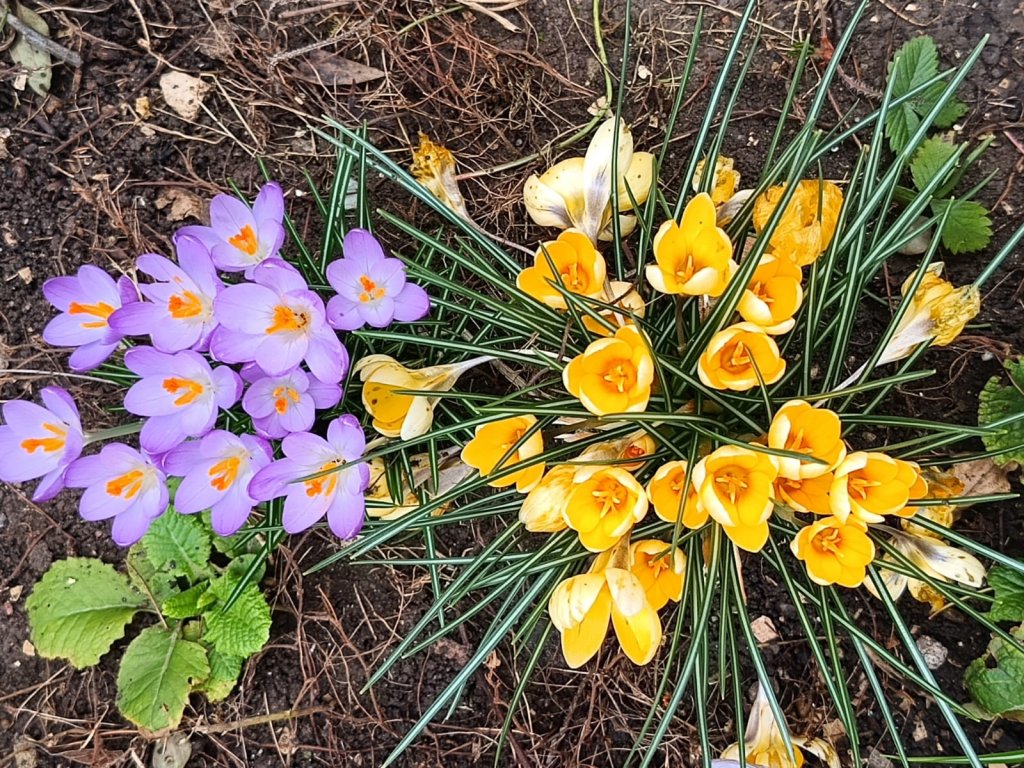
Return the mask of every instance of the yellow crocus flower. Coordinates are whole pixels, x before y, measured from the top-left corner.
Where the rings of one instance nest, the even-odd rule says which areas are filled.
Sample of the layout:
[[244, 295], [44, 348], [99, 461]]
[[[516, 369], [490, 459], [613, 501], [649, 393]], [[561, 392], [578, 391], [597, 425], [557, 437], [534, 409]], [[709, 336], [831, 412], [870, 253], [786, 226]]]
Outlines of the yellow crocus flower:
[[627, 471], [613, 466], [599, 468], [588, 468], [588, 472], [577, 474], [564, 508], [564, 515], [566, 524], [578, 533], [582, 545], [590, 551], [601, 552], [608, 550], [632, 529], [633, 525], [643, 519], [648, 509], [648, 499], [641, 484]]
[[654, 375], [654, 365], [646, 341], [635, 326], [620, 327], [613, 336], [595, 340], [563, 369], [563, 383], [569, 393], [580, 399], [585, 408], [596, 415], [631, 412], [643, 412], [647, 407]]
[[[498, 470], [505, 469], [542, 453], [544, 449], [542, 433], [536, 429], [516, 449], [512, 450], [537, 423], [537, 418], [529, 414], [499, 420], [476, 426], [474, 438], [462, 448], [461, 457], [466, 464], [479, 470], [482, 476], [487, 476]], [[514, 484], [520, 493], [528, 493], [540, 482], [544, 472], [544, 462], [540, 462], [488, 482], [493, 487], [503, 488]]]
[[630, 545], [630, 570], [640, 581], [644, 588], [648, 603], [656, 610], [661, 610], [669, 601], [678, 602], [683, 593], [686, 562], [686, 556], [678, 547], [672, 548], [670, 544], [659, 540], [642, 540], [634, 542]]
[[922, 480], [916, 465], [878, 452], [855, 452], [847, 455], [845, 459], [836, 466], [829, 494], [831, 513], [845, 523], [851, 515], [866, 523], [881, 523], [886, 515], [902, 513], [913, 492], [923, 495], [926, 489], [921, 487]]
[[867, 525], [853, 516], [844, 521], [834, 515], [816, 520], [800, 530], [791, 543], [791, 548], [797, 559], [804, 561], [811, 581], [824, 585], [836, 584], [851, 588], [859, 586], [864, 582], [867, 567], [875, 558], [875, 546], [867, 534]]
[[698, 376], [705, 385], [718, 390], [746, 391], [759, 386], [761, 381], [767, 385], [778, 381], [785, 372], [786, 364], [775, 341], [760, 327], [748, 322], [742, 322], [727, 327], [713, 336], [698, 362]]
[[456, 179], [456, 164], [453, 154], [444, 146], [434, 143], [427, 134], [419, 132], [420, 143], [414, 154], [410, 170], [413, 177], [443, 203], [465, 219], [471, 220]]
[[657, 516], [665, 522], [674, 523], [678, 521], [688, 529], [697, 529], [706, 524], [709, 515], [700, 503], [696, 486], [691, 482], [685, 503], [682, 498], [683, 492], [686, 487], [687, 471], [687, 462], [682, 460], [674, 460], [661, 465], [647, 486], [647, 494]]
[[535, 299], [555, 309], [567, 309], [566, 301], [558, 283], [560, 279], [562, 289], [579, 295], [594, 298], [604, 298], [605, 291], [606, 267], [604, 259], [597, 251], [590, 240], [580, 230], [568, 229], [560, 234], [556, 240], [544, 243], [535, 254], [534, 265], [521, 271], [516, 280], [517, 287]]
[[737, 310], [744, 320], [762, 327], [768, 334], [777, 335], [789, 332], [795, 324], [794, 316], [802, 303], [803, 295], [801, 284], [802, 275], [800, 268], [790, 261], [767, 253], [761, 260], [739, 302]]
[[[842, 192], [834, 183], [815, 180], [801, 180], [798, 184], [779, 222], [770, 234], [769, 243], [770, 250], [777, 256], [788, 259], [801, 267], [811, 264], [827, 249], [834, 235], [843, 201]], [[786, 186], [780, 185], [770, 188], [756, 200], [753, 210], [753, 223], [758, 234], [764, 230], [785, 192]]]
[[842, 426], [837, 414], [827, 409], [813, 406], [803, 400], [793, 400], [784, 404], [777, 412], [770, 425], [767, 444], [771, 448], [806, 454], [825, 462], [818, 463], [780, 456], [774, 457], [780, 476], [794, 480], [806, 479], [820, 476], [833, 470], [846, 456], [847, 450], [841, 436]]
[[[720, 154], [715, 160], [711, 198], [716, 207], [722, 205], [731, 199], [734, 195], [741, 179], [740, 173], [734, 170], [734, 159]], [[692, 181], [692, 188], [694, 192], [699, 192], [703, 181], [703, 177], [707, 163], [707, 158], [703, 158], [697, 165]]]
[[723, 529], [736, 546], [751, 552], [759, 552], [768, 539], [768, 522], [774, 507], [773, 484], [777, 476], [777, 470], [771, 456], [746, 447], [729, 445], [717, 449], [700, 461], [693, 469], [692, 483], [696, 486], [700, 504]]
[[646, 266], [646, 278], [653, 288], [661, 293], [694, 296], [700, 295], [716, 297], [722, 294], [737, 266], [732, 259], [732, 244], [727, 234], [716, 225], [716, 211], [711, 197], [705, 193], [696, 195], [687, 205], [680, 222], [670, 219], [661, 225], [652, 243], [656, 263]]

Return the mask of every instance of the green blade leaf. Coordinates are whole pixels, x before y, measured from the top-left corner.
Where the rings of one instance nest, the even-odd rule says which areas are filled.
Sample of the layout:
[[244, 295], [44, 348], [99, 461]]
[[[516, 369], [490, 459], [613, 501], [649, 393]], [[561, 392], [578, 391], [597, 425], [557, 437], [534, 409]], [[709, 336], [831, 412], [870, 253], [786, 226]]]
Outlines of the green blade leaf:
[[959, 254], [982, 250], [988, 245], [992, 236], [991, 220], [985, 207], [973, 200], [937, 200], [932, 203], [933, 212], [940, 217], [944, 214], [947, 207], [952, 207], [942, 231], [942, 241], [944, 246], [954, 254]]
[[209, 560], [211, 545], [211, 536], [198, 517], [182, 515], [170, 510], [155, 520], [142, 540], [142, 544], [155, 567], [173, 574], [186, 577], [191, 583], [210, 576]]
[[991, 569], [987, 575], [988, 582], [995, 592], [995, 598], [989, 613], [989, 618], [995, 621], [1010, 621], [1019, 622], [1024, 621], [1024, 574], [1004, 566], [996, 565]]
[[[986, 384], [979, 395], [978, 423], [983, 426], [996, 423], [1004, 419], [1024, 413], [1024, 357], [1005, 361], [1004, 365], [1013, 385], [1005, 385], [1001, 377], [992, 377]], [[1024, 419], [992, 431], [982, 437], [983, 442], [987, 451], [1000, 451], [1024, 444]], [[1000, 454], [994, 457], [995, 462], [1002, 465], [1011, 462], [1024, 463], [1024, 449]]]
[[54, 563], [35, 587], [26, 603], [33, 643], [38, 654], [45, 658], [67, 658], [77, 669], [94, 665], [115, 641], [123, 637], [125, 629], [137, 610], [146, 604], [147, 598], [131, 586], [127, 577], [108, 564], [92, 558], [72, 558]]
[[223, 609], [239, 581], [237, 577], [228, 574], [211, 582], [209, 593], [216, 597], [216, 602], [202, 614], [206, 625], [203, 638], [223, 654], [245, 658], [261, 650], [269, 638], [271, 619], [270, 607], [256, 583], [246, 586], [227, 610]]
[[211, 672], [206, 650], [200, 644], [182, 639], [179, 628], [170, 629], [159, 626], [152, 626], [145, 629], [126, 649], [117, 678], [118, 697], [117, 704], [123, 716], [136, 725], [153, 731], [177, 727], [194, 683], [204, 681]]

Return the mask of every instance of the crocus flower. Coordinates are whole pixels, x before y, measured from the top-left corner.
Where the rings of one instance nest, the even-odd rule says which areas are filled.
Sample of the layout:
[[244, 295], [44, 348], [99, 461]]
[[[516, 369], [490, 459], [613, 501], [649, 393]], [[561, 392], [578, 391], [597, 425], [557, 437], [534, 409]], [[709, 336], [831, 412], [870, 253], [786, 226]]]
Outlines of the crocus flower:
[[615, 467], [600, 467], [578, 474], [564, 509], [565, 520], [569, 527], [578, 532], [582, 546], [593, 552], [602, 552], [609, 549], [646, 515], [649, 503], [643, 487], [628, 471]]
[[562, 290], [592, 298], [604, 298], [606, 274], [606, 265], [604, 259], [587, 236], [577, 229], [568, 229], [560, 234], [556, 240], [545, 242], [536, 252], [533, 265], [522, 270], [516, 278], [517, 287], [538, 301], [555, 309], [568, 309]]
[[[815, 180], [801, 180], [781, 218], [770, 235], [769, 248], [775, 255], [789, 259], [801, 267], [812, 264], [828, 247], [834, 235], [843, 201], [842, 192], [834, 183]], [[759, 234], [766, 227], [786, 189], [784, 184], [767, 189], [755, 202], [753, 210], [753, 224]]]
[[817, 477], [833, 470], [846, 456], [847, 450], [841, 436], [842, 426], [837, 414], [827, 409], [813, 406], [803, 400], [790, 400], [776, 412], [769, 429], [767, 445], [771, 448], [806, 454], [820, 460], [821, 464], [780, 456], [774, 457], [780, 476], [796, 480]]
[[50, 345], [79, 348], [69, 357], [69, 367], [75, 371], [87, 371], [95, 368], [107, 359], [117, 347], [124, 335], [109, 325], [109, 317], [123, 305], [139, 300], [134, 285], [126, 276], [116, 281], [97, 266], [83, 265], [74, 277], [64, 276], [48, 279], [43, 286], [44, 297], [62, 313], [49, 322], [43, 332], [43, 339]]
[[[543, 438], [540, 430], [535, 430], [523, 441], [524, 436], [537, 424], [537, 418], [531, 415], [524, 415], [499, 420], [476, 426], [473, 438], [462, 449], [461, 458], [466, 464], [479, 470], [481, 475], [485, 477], [497, 471], [505, 470], [518, 463], [523, 462], [543, 452]], [[489, 481], [489, 486], [501, 488], [514, 484], [520, 493], [527, 493], [539, 483], [544, 472], [544, 463], [540, 462]]]
[[[399, 437], [403, 440], [409, 440], [427, 433], [432, 424], [434, 408], [440, 398], [428, 396], [432, 392], [446, 392], [452, 389], [464, 372], [494, 358], [484, 356], [449, 365], [441, 365], [411, 370], [387, 355], [370, 355], [359, 359], [354, 368], [363, 383], [361, 398], [364, 406], [373, 419], [372, 427], [384, 437]], [[404, 394], [399, 390], [409, 390], [425, 393], [420, 395]]]
[[788, 506], [797, 512], [812, 513], [826, 516], [831, 514], [830, 492], [834, 476], [832, 472], [827, 472], [817, 477], [793, 479], [779, 475], [774, 484], [775, 500]]
[[579, 399], [585, 408], [595, 415], [630, 412], [642, 412], [647, 408], [654, 376], [654, 365], [646, 340], [635, 326], [627, 326], [617, 330], [613, 336], [595, 340], [563, 369], [563, 383], [568, 392]]
[[777, 475], [777, 470], [771, 456], [742, 446], [726, 445], [709, 454], [694, 467], [692, 481], [696, 488], [701, 506], [722, 526], [725, 533], [739, 548], [752, 552], [760, 551], [769, 535], [768, 522], [774, 508], [773, 485]]
[[658, 540], [640, 540], [630, 544], [630, 570], [639, 580], [644, 588], [647, 601], [654, 610], [659, 610], [670, 601], [679, 602], [683, 592], [686, 563], [686, 556], [678, 547], [674, 548], [668, 543]]
[[732, 244], [727, 234], [716, 225], [716, 211], [710, 195], [701, 192], [688, 202], [680, 222], [670, 219], [661, 225], [652, 243], [656, 263], [646, 267], [646, 278], [653, 288], [662, 293], [693, 296], [700, 295], [716, 297], [722, 294], [737, 266], [732, 259]]
[[616, 310], [593, 307], [604, 321], [612, 326], [612, 330], [588, 314], [580, 313], [583, 324], [590, 332], [596, 335], [606, 337], [614, 334], [616, 329], [630, 325], [634, 325], [634, 318], [641, 318], [645, 317], [646, 305], [644, 300], [629, 281], [611, 281], [606, 295], [601, 297], [604, 302], [615, 306]]
[[111, 327], [122, 334], [136, 336], [149, 335], [155, 348], [160, 351], [171, 353], [190, 348], [205, 352], [209, 336], [216, 324], [213, 312], [213, 300], [224, 286], [217, 274], [206, 246], [194, 237], [184, 236], [179, 233], [175, 238], [178, 265], [159, 254], [145, 254], [138, 257], [136, 264], [138, 271], [154, 279], [155, 283], [139, 285], [139, 290], [148, 301], [126, 304], [109, 318]]
[[[715, 207], [720, 206], [732, 198], [741, 179], [740, 173], [734, 170], [734, 159], [726, 156], [719, 155], [715, 159], [713, 172], [714, 176], [712, 183], [711, 197]], [[692, 181], [692, 188], [695, 193], [699, 193], [703, 182], [703, 178], [707, 164], [707, 158], [703, 158], [697, 165]]]
[[766, 385], [777, 382], [784, 374], [787, 362], [782, 358], [777, 344], [763, 329], [749, 322], [743, 322], [729, 326], [713, 336], [698, 362], [698, 376], [706, 386], [719, 390], [746, 391], [759, 386], [762, 381]]
[[[758, 682], [757, 696], [750, 713], [744, 738], [744, 759], [747, 765], [762, 768], [800, 768], [804, 765], [803, 749], [824, 761], [829, 768], [840, 768], [839, 756], [833, 746], [821, 739], [789, 735], [795, 761], [789, 755], [782, 729], [788, 729], [785, 723], [776, 722], [770, 703], [760, 682]], [[725, 748], [720, 757], [727, 760], [740, 760], [739, 744], [735, 743]], [[716, 761], [712, 761], [713, 768], [727, 768], [722, 764], [716, 766]]]
[[467, 220], [471, 220], [456, 179], [456, 162], [454, 156], [447, 148], [432, 141], [427, 134], [420, 132], [418, 149], [414, 153], [410, 171], [413, 177], [445, 205]]
[[851, 588], [859, 586], [864, 582], [867, 566], [874, 560], [875, 546], [867, 534], [867, 525], [853, 516], [844, 521], [833, 516], [818, 519], [800, 530], [791, 543], [791, 548], [795, 556], [806, 563], [809, 578], [816, 583], [824, 585], [836, 584]]
[[327, 278], [337, 293], [327, 304], [327, 320], [335, 329], [351, 331], [367, 325], [377, 328], [385, 327], [394, 321], [409, 322], [421, 319], [428, 313], [430, 306], [429, 298], [423, 288], [407, 281], [405, 267], [398, 258], [387, 258], [378, 240], [366, 229], [350, 229], [344, 238], [343, 247], [344, 257], [333, 262], [327, 268]]
[[314, 423], [315, 411], [330, 408], [338, 404], [341, 398], [341, 388], [336, 384], [326, 384], [298, 368], [279, 376], [268, 376], [253, 363], [242, 368], [242, 378], [251, 382], [242, 399], [243, 409], [252, 417], [254, 426], [260, 434], [277, 439], [291, 433], [308, 431]]
[[78, 459], [68, 469], [65, 476], [66, 486], [86, 489], [80, 501], [80, 514], [87, 522], [114, 518], [111, 537], [118, 546], [129, 546], [141, 539], [153, 521], [166, 511], [168, 503], [168, 493], [164, 473], [139, 451], [121, 443], [113, 443], [105, 445], [100, 453]]
[[768, 254], [763, 256], [739, 302], [737, 310], [744, 320], [756, 324], [772, 335], [787, 333], [795, 324], [794, 316], [802, 303], [801, 270], [791, 260]]
[[4, 457], [0, 465], [0, 480], [10, 483], [18, 483], [37, 478], [42, 478], [32, 497], [37, 502], [52, 499], [64, 486], [65, 469], [81, 454], [84, 440], [78, 410], [71, 396], [63, 388], [52, 386], [39, 391], [44, 406], [25, 401], [13, 400], [2, 405], [4, 423], [0, 428], [0, 454]]
[[[365, 449], [364, 433], [356, 418], [347, 414], [332, 421], [327, 428], [326, 439], [310, 433], [291, 434], [282, 439], [281, 446], [285, 457], [260, 470], [249, 484], [249, 494], [259, 501], [285, 496], [282, 524], [286, 532], [293, 534], [306, 530], [326, 516], [331, 529], [339, 538], [350, 539], [356, 536], [363, 524], [365, 509], [364, 492], [370, 481], [369, 465], [359, 460]], [[300, 479], [326, 471], [330, 473], [304, 480]]]
[[256, 502], [249, 494], [248, 485], [257, 471], [270, 464], [273, 459], [272, 449], [266, 440], [250, 434], [236, 435], [227, 431], [218, 430], [209, 433], [200, 440], [187, 442], [170, 451], [164, 458], [163, 467], [169, 474], [183, 477], [174, 497], [174, 508], [180, 513], [193, 514], [207, 509], [211, 511], [211, 527], [218, 535], [229, 536], [238, 531], [248, 518]]
[[647, 600], [644, 586], [638, 577], [629, 570], [628, 541], [624, 538], [614, 549], [597, 556], [589, 571], [561, 582], [553, 591], [549, 600], [548, 609], [551, 620], [560, 633], [563, 656], [571, 668], [580, 668], [597, 653], [607, 634], [610, 618], [623, 651], [635, 664], [644, 665], [652, 660], [661, 642], [662, 628], [657, 612]]
[[349, 355], [335, 333], [327, 324], [323, 302], [317, 294], [309, 289], [301, 275], [294, 268], [279, 260], [272, 260], [261, 264], [252, 271], [253, 282], [228, 287], [217, 296], [214, 305], [215, 316], [220, 324], [211, 336], [210, 349], [214, 357], [225, 362], [240, 363], [254, 361], [269, 375], [281, 375], [295, 368], [304, 360], [314, 376], [327, 383], [338, 383], [347, 372]]
[[920, 473], [914, 464], [877, 452], [855, 452], [849, 454], [835, 469], [830, 494], [831, 513], [844, 522], [852, 515], [865, 523], [878, 523], [883, 521], [885, 515], [900, 513], [905, 508], [913, 490], [923, 497], [924, 493], [920, 493]]
[[[617, 185], [619, 214], [632, 209], [630, 191], [638, 206], [646, 202], [653, 184], [654, 172], [654, 157], [650, 153], [633, 151], [633, 136], [624, 121], [611, 117], [598, 128], [584, 157], [576, 157], [561, 161], [540, 176], [532, 175], [524, 185], [524, 202], [531, 217], [538, 225], [567, 229], [573, 226], [596, 243], [598, 239], [609, 241], [614, 237], [611, 206], [612, 156], [617, 152]], [[636, 216], [619, 215], [620, 233], [625, 238], [636, 226]], [[618, 147], [612, 147], [617, 123], [618, 127]]]
[[282, 189], [277, 183], [271, 182], [262, 187], [251, 210], [245, 203], [230, 195], [218, 194], [210, 204], [210, 226], [190, 226], [180, 229], [178, 235], [196, 237], [209, 249], [214, 263], [219, 269], [229, 272], [245, 271], [247, 278], [251, 277], [252, 270], [263, 261], [276, 257], [285, 239], [285, 230], [283, 225], [284, 201]]
[[687, 480], [687, 461], [675, 460], [661, 465], [647, 486], [647, 496], [658, 517], [667, 522], [674, 523], [678, 521], [688, 529], [697, 529], [706, 524], [709, 514], [700, 503], [696, 487], [691, 480], [685, 502], [683, 496]]
[[151, 454], [163, 453], [180, 444], [188, 437], [202, 436], [213, 428], [219, 408], [227, 409], [236, 403], [241, 393], [241, 380], [233, 370], [225, 366], [212, 369], [203, 356], [188, 349], [171, 355], [147, 347], [137, 347], [125, 353], [125, 365], [141, 378], [126, 393], [124, 404], [128, 412], [148, 417], [140, 433], [140, 445]]

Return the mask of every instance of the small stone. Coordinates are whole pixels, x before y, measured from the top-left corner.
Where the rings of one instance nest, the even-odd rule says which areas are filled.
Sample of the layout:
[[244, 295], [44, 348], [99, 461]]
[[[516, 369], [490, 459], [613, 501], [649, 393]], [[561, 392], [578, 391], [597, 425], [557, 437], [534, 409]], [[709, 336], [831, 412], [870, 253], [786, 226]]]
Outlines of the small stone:
[[751, 623], [751, 629], [759, 644], [764, 644], [778, 639], [779, 635], [771, 619], [766, 616], [760, 616]]
[[16, 585], [9, 588], [9, 599], [12, 603], [17, 602], [21, 595], [23, 591], [23, 585]]
[[893, 763], [881, 753], [872, 748], [866, 763], [866, 768], [893, 768]]
[[927, 635], [923, 635], [917, 639], [916, 644], [922, 655], [929, 670], [937, 670], [944, 664], [948, 656], [948, 649], [936, 640]]
[[912, 734], [913, 740], [918, 743], [923, 741], [928, 738], [928, 733], [924, 723], [920, 720], [916, 720]]
[[26, 656], [33, 657], [36, 655], [35, 648], [33, 644], [27, 639], [22, 643], [22, 651]]

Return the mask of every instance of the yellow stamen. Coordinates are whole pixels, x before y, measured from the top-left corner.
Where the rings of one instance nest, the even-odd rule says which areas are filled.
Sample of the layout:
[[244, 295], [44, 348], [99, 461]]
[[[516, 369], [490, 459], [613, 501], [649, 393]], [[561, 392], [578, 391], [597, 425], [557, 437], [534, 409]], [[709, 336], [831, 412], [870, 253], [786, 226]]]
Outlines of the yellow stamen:
[[291, 308], [285, 305], [277, 305], [274, 309], [273, 323], [265, 329], [265, 333], [269, 335], [275, 333], [301, 331], [309, 324], [310, 318], [305, 312], [297, 312]]
[[221, 461], [213, 465], [208, 471], [210, 478], [210, 485], [219, 491], [225, 491], [233, 484], [236, 478], [240, 464], [240, 458], [236, 456], [232, 456]]
[[[336, 490], [339, 472], [333, 472], [333, 473], [305, 481], [306, 491], [306, 496], [313, 497], [320, 495], [331, 495]], [[344, 462], [339, 461], [333, 461], [324, 464], [316, 471], [321, 472], [336, 468]]]
[[366, 275], [361, 275], [359, 280], [363, 290], [359, 296], [360, 303], [365, 303], [382, 298], [386, 295], [386, 289], [377, 286], [375, 282]]
[[179, 294], [173, 294], [168, 301], [168, 311], [171, 316], [176, 319], [181, 319], [198, 316], [202, 313], [203, 307], [201, 299], [194, 293], [186, 290]]

